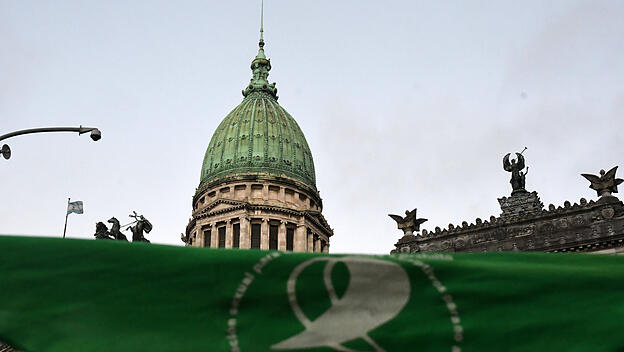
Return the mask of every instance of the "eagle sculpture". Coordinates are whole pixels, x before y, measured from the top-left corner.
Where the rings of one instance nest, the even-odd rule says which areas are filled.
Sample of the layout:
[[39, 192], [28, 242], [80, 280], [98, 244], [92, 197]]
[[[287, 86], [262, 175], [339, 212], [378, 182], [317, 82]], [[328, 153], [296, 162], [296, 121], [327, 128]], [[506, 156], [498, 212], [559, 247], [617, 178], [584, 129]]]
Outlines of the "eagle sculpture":
[[397, 222], [397, 228], [403, 230], [404, 235], [413, 235], [413, 231], [419, 231], [420, 225], [428, 220], [427, 219], [421, 218], [416, 218], [417, 209], [416, 208], [411, 211], [407, 210], [405, 212], [406, 216], [404, 217], [399, 215], [389, 214], [388, 215]]
[[623, 182], [624, 180], [614, 177], [618, 167], [619, 166], [615, 166], [607, 172], [600, 170], [600, 176], [589, 174], [580, 174], [584, 177], [590, 182], [590, 188], [596, 191], [598, 196], [611, 196], [611, 193], [618, 193], [617, 186]]

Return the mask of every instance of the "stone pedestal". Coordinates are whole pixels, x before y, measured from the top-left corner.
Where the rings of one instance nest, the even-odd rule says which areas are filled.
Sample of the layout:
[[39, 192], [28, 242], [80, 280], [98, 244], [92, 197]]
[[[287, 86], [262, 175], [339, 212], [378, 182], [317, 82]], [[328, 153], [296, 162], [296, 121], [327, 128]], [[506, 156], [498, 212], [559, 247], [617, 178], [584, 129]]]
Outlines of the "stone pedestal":
[[503, 197], [498, 199], [502, 212], [500, 218], [506, 218], [540, 213], [543, 209], [543, 205], [536, 191], [530, 192], [516, 192], [509, 197]]

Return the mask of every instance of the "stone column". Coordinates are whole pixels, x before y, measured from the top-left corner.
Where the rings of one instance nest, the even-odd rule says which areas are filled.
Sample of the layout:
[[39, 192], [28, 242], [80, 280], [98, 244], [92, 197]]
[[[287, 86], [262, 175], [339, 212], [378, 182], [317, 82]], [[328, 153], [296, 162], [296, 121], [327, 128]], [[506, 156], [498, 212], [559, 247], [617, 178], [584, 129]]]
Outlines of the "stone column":
[[232, 248], [233, 238], [233, 231], [232, 220], [230, 219], [228, 219], [226, 223], [226, 231], [225, 244], [225, 248]]
[[[264, 218], [262, 220], [261, 228], [260, 249], [263, 250], [268, 250], [269, 248], [269, 226], [268, 219]], [[265, 189], [267, 189], [268, 190], [269, 189], [265, 187]]]
[[324, 249], [323, 253], [329, 253], [329, 242], [327, 242]]
[[211, 243], [210, 247], [213, 248], [218, 248], [218, 229], [216, 220], [213, 224], [213, 225], [211, 228]]
[[307, 247], [307, 242], [306, 238], [307, 230], [305, 226], [303, 225], [298, 225], [294, 233], [294, 241], [293, 248], [294, 252], [305, 252]]
[[286, 249], [286, 222], [284, 221], [280, 221], [280, 224], [278, 230], [278, 250], [285, 251]]
[[318, 234], [314, 233], [313, 235], [314, 245], [314, 252], [321, 252], [321, 242], [319, 237]]
[[251, 245], [251, 239], [250, 237], [251, 235], [249, 219], [245, 216], [239, 217], [240, 221], [240, 248], [243, 249], [249, 249]]
[[280, 186], [280, 190], [279, 192], [278, 199], [281, 203], [285, 203], [285, 187]]
[[306, 235], [307, 237], [307, 245], [306, 252], [313, 252], [314, 246], [313, 248], [314, 244], [313, 233], [309, 231], [308, 230]]

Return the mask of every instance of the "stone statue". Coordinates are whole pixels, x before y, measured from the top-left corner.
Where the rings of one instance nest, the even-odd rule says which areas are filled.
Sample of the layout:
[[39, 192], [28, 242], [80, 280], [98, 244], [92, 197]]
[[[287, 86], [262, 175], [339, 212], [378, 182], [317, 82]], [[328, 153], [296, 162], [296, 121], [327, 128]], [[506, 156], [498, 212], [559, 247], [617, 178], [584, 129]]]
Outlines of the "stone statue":
[[149, 243], [151, 242], [144, 237], [143, 232], [148, 233], [152, 230], [152, 225], [146, 218], [141, 215], [138, 215], [134, 210], [132, 215], [128, 215], [135, 219], [135, 225], [127, 228], [133, 232], [132, 242], [145, 242]]
[[112, 226], [110, 230], [110, 235], [114, 237], [114, 239], [118, 240], [127, 241], [127, 237], [122, 233], [121, 234], [120, 227], [121, 229], [120, 222], [114, 217], [113, 217], [106, 222], [112, 223]]
[[600, 170], [600, 176], [589, 174], [580, 174], [585, 178], [590, 181], [590, 188], [596, 191], [599, 197], [607, 197], [613, 195], [610, 193], [618, 193], [617, 187], [620, 183], [624, 182], [624, 180], [615, 177], [618, 166], [615, 166], [607, 172]]
[[510, 163], [509, 159], [510, 153], [506, 154], [503, 159], [503, 166], [504, 170], [512, 173], [510, 182], [512, 186], [512, 191], [511, 195], [522, 193], [526, 193], [525, 184], [525, 177], [528, 172], [528, 166], [525, 172], [521, 172], [525, 167], [525, 160], [522, 154], [526, 148], [521, 153], [515, 153], [517, 156], [517, 160], [512, 160]]
[[110, 240], [114, 238], [112, 237], [111, 237], [107, 227], [104, 223], [100, 222], [96, 222], [96, 230], [94, 236], [98, 239], [103, 239]]
[[428, 220], [427, 219], [421, 218], [416, 218], [417, 209], [416, 208], [411, 211], [407, 210], [405, 212], [406, 216], [404, 217], [397, 215], [391, 214], [387, 214], [397, 222], [398, 229], [403, 230], [404, 236], [413, 235], [413, 231], [419, 231], [420, 225], [421, 224]]

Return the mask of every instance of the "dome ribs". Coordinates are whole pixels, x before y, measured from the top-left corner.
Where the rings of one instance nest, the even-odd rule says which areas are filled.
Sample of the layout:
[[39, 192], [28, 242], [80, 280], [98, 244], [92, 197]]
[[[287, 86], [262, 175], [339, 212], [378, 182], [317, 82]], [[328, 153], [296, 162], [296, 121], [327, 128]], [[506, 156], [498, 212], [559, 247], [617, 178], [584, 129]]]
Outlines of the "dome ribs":
[[260, 101], [262, 102], [263, 112], [263, 138], [264, 142], [263, 149], [263, 163], [267, 163], [269, 159], [269, 147], [270, 149], [269, 140], [269, 126], [268, 128], [269, 122], [268, 123], [269, 118], [268, 111], [266, 102], [265, 98]]
[[264, 129], [262, 125], [263, 120], [261, 114], [262, 114], [262, 110], [259, 105], [261, 105], [259, 101], [254, 100], [255, 104], [254, 105], [255, 109], [251, 120], [253, 121], [252, 130], [253, 141], [252, 146], [252, 164], [256, 163], [260, 161], [264, 155], [264, 150], [263, 135]]
[[246, 174], [262, 174], [266, 176], [286, 177], [296, 179], [315, 188], [315, 171], [312, 156], [302, 131], [294, 118], [270, 96], [261, 92], [252, 92], [229, 114], [225, 118], [217, 128], [212, 137], [204, 158], [201, 177], [200, 187], [221, 178], [228, 177], [236, 177]]
[[254, 102], [251, 106], [251, 112], [249, 116], [249, 136], [248, 134], [249, 144], [247, 160], [246, 164], [251, 167], [253, 160], [253, 155], [254, 133], [254, 121], [256, 106], [256, 102], [254, 99], [253, 103]]
[[[267, 161], [271, 168], [275, 168], [281, 160], [282, 152], [280, 147], [279, 136], [281, 135], [278, 121], [280, 120], [277, 109], [276, 109], [274, 104], [270, 101], [265, 101], [268, 103], [267, 110], [267, 147], [268, 151], [267, 156]], [[271, 113], [269, 115], [269, 108]]]
[[275, 106], [271, 104], [274, 112], [275, 118], [275, 122], [274, 126], [276, 126], [277, 130], [277, 139], [278, 157], [276, 162], [278, 167], [287, 167], [288, 166], [284, 161], [284, 140], [283, 142], [285, 132], [282, 125], [281, 120], [278, 115], [279, 113]]
[[245, 105], [244, 114], [238, 121], [239, 129], [237, 135], [237, 145], [235, 158], [237, 166], [243, 166], [249, 163], [250, 158], [251, 154], [251, 138], [252, 134], [250, 128], [250, 119], [243, 116], [251, 116], [253, 109], [253, 105], [251, 102]]
[[[238, 134], [238, 121], [241, 119], [237, 119], [233, 115], [229, 120], [228, 118], [227, 130], [224, 137], [223, 146], [224, 146], [223, 151], [222, 162], [221, 160], [223, 166], [230, 164], [235, 160], [234, 155], [235, 157], [236, 151], [235, 147]], [[244, 108], [238, 111], [238, 113], [244, 112]]]

